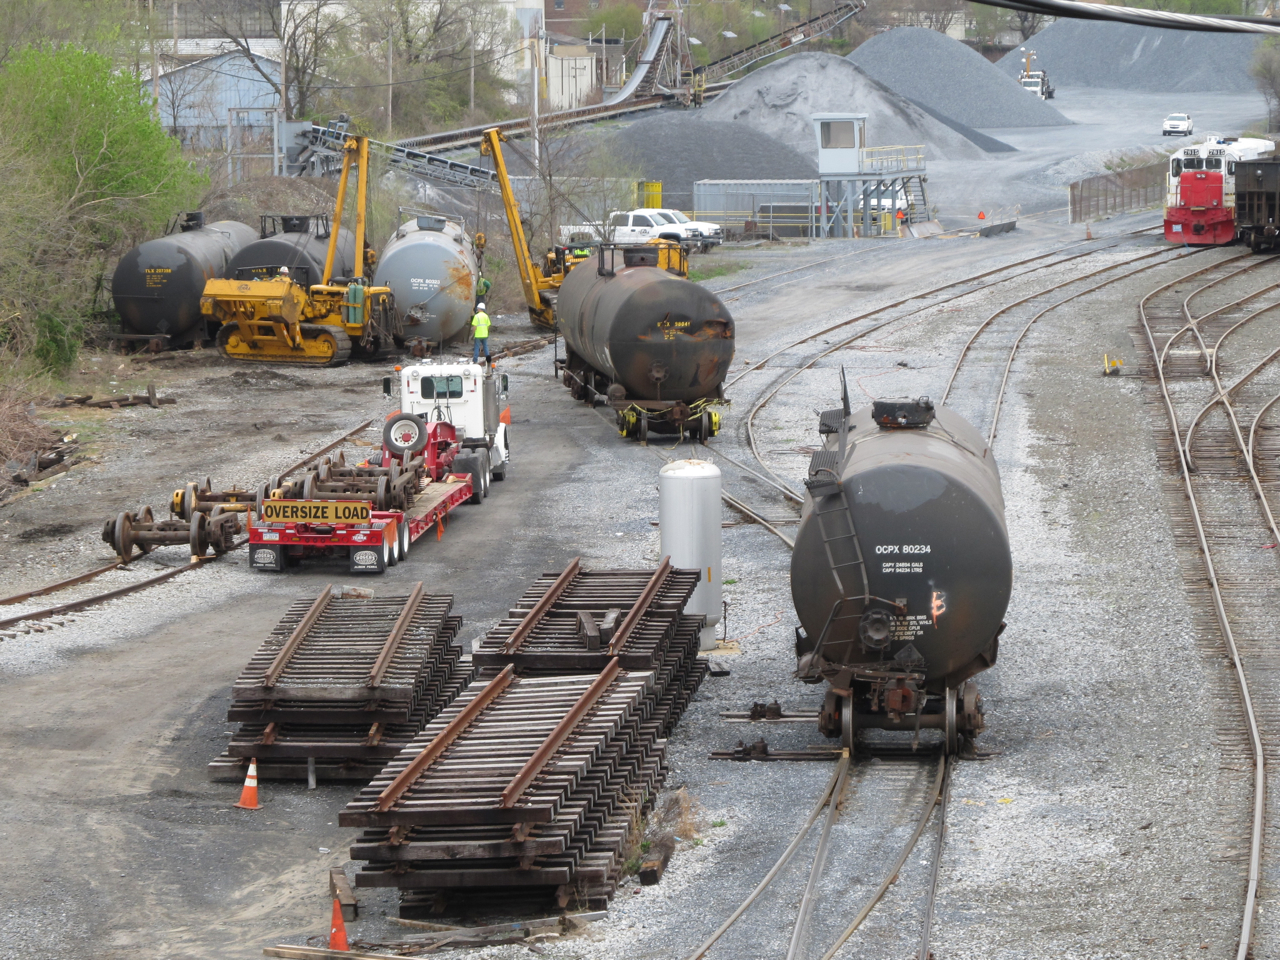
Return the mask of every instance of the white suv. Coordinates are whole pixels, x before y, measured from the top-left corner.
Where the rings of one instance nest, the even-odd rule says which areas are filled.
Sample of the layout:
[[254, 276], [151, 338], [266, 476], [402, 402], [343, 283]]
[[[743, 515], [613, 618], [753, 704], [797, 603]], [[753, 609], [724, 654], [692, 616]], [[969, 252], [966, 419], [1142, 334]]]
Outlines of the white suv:
[[1193, 122], [1190, 114], [1171, 114], [1165, 119], [1162, 129], [1162, 136], [1188, 136], [1193, 134]]

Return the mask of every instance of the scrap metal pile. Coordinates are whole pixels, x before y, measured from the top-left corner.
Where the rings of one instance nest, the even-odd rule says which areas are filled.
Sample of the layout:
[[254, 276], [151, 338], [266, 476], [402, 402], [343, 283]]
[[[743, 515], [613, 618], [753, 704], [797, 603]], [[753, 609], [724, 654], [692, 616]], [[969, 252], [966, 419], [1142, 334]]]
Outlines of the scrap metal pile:
[[452, 596], [427, 594], [419, 581], [408, 596], [371, 597], [368, 592], [326, 588], [317, 598], [296, 600], [235, 681], [228, 720], [242, 723], [224, 754], [210, 764], [211, 777], [218, 780], [242, 780], [250, 758], [257, 758], [259, 776], [270, 780], [308, 777], [308, 760], [319, 779], [368, 781], [471, 681], [472, 664], [455, 642], [462, 618], [451, 616]]
[[657, 570], [587, 572], [575, 560], [562, 574], [543, 576], [479, 645], [475, 657], [481, 675], [348, 805], [339, 818], [342, 825], [368, 828], [350, 849], [353, 859], [369, 861], [356, 876], [356, 886], [400, 888], [402, 917], [428, 915], [455, 893], [474, 903], [477, 898], [601, 902], [612, 895], [621, 877], [634, 827], [665, 778], [665, 741], [706, 673], [706, 663], [697, 657], [702, 618], [683, 612], [701, 573], [674, 569], [666, 559]]

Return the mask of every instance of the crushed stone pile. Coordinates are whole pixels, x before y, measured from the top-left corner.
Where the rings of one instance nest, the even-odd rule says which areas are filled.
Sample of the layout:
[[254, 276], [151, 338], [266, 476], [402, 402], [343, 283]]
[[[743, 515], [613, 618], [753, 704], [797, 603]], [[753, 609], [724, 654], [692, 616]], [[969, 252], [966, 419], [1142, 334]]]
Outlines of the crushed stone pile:
[[866, 74], [861, 68], [840, 56], [823, 53], [801, 53], [779, 60], [741, 79], [702, 111], [706, 120], [742, 123], [777, 140], [804, 155], [816, 159], [817, 147], [811, 115], [828, 112], [855, 112], [868, 114], [866, 130], [868, 146], [924, 145], [927, 160], [984, 159], [984, 151], [965, 136]]
[[971, 128], [995, 128], [1067, 125], [1071, 122], [1047, 102], [1021, 88], [1015, 79], [961, 42], [934, 30], [921, 27], [899, 27], [876, 35], [852, 51], [846, 58], [895, 93]]
[[817, 179], [816, 159], [776, 140], [749, 125], [713, 120], [704, 109], [693, 114], [664, 111], [626, 126], [612, 135], [610, 148], [623, 162], [634, 165], [646, 179], [663, 181], [664, 202], [674, 204], [691, 203], [694, 182], [701, 179], [773, 180], [778, 179]]
[[[1256, 87], [1247, 70], [1260, 37], [1252, 34], [1207, 33], [1161, 29], [1128, 24], [1062, 19], [1048, 26], [1025, 44], [1037, 53], [1033, 66], [1047, 71], [1053, 86], [1075, 86], [1155, 92], [1256, 92]], [[1024, 66], [1016, 48], [998, 62], [997, 67], [1015, 78]]]

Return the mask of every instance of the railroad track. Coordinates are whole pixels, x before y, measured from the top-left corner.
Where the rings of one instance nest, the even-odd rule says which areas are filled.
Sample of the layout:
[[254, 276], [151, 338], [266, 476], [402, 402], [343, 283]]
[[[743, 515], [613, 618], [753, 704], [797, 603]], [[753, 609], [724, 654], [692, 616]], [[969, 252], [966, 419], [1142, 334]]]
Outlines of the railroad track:
[[[192, 558], [186, 563], [174, 565], [158, 564], [163, 569], [139, 580], [129, 575], [123, 578], [126, 582], [101, 592], [45, 608], [27, 610], [0, 620], [0, 631], [11, 631], [0, 635], [0, 640], [14, 636], [12, 628], [60, 618], [167, 582], [182, 574], [202, 567], [219, 559], [219, 555]], [[127, 563], [118, 558], [113, 562], [34, 589], [0, 599], [0, 606], [15, 606], [97, 580], [119, 571], [140, 572], [146, 567], [136, 562]], [[371, 419], [288, 467], [279, 476], [286, 477], [353, 439], [376, 422]], [[232, 543], [228, 553], [242, 546], [248, 540], [243, 538]]]
[[[985, 312], [958, 353], [943, 399], [964, 394], [972, 420], [994, 441], [1004, 398], [1018, 352], [1033, 325], [1047, 314], [1102, 288], [1194, 254], [1176, 249], [1146, 251], [1082, 271], [1077, 261], [1111, 249], [1107, 246], [1064, 257], [1044, 256], [947, 285], [860, 315], [851, 322], [867, 321], [863, 327], [793, 364], [758, 393], [744, 421], [745, 441], [756, 464], [749, 470], [776, 488], [783, 489], [794, 504], [799, 496], [766, 462], [756, 435], [755, 422], [767, 405], [801, 374], [880, 329], [900, 329], [934, 307], [993, 290], [1000, 297], [1005, 285], [1068, 264], [1075, 267], [1069, 276], [1051, 273], [1029, 293], [1014, 290], [996, 309]], [[774, 880], [826, 811], [798, 911], [784, 922], [790, 925], [791, 937], [786, 956], [789, 960], [818, 952], [813, 948], [831, 944], [822, 957], [830, 960], [863, 923], [887, 887], [911, 857], [935, 810], [934, 842], [920, 896], [920, 959], [928, 959], [938, 872], [941, 860], [950, 776], [945, 755], [933, 756], [934, 784], [925, 797], [915, 829], [903, 839], [882, 886], [866, 895], [860, 907], [852, 902], [839, 908], [854, 919], [831, 941], [829, 928], [822, 932], [813, 927], [814, 905], [833, 834], [838, 832], [840, 798], [848, 785], [851, 739], [846, 734], [846, 755], [794, 840], [756, 890], [688, 960], [702, 958]], [[752, 370], [848, 325], [844, 324], [808, 335], [769, 356]], [[862, 773], [857, 784], [858, 798], [877, 789], [875, 775]], [[1002, 362], [976, 364], [977, 359]]]
[[[1265, 880], [1263, 870], [1266, 849], [1280, 838], [1280, 825], [1267, 809], [1268, 781], [1280, 757], [1280, 692], [1274, 679], [1280, 668], [1280, 626], [1275, 618], [1276, 542], [1275, 464], [1263, 454], [1275, 451], [1274, 441], [1260, 439], [1276, 432], [1273, 418], [1280, 395], [1275, 323], [1280, 317], [1280, 290], [1275, 259], [1235, 257], [1187, 274], [1153, 289], [1139, 303], [1139, 320], [1148, 350], [1146, 376], [1155, 388], [1167, 428], [1159, 443], [1160, 463], [1178, 491], [1173, 501], [1176, 535], [1188, 561], [1184, 574], [1191, 600], [1201, 608], [1216, 635], [1203, 637], [1225, 658], [1235, 682], [1236, 708], [1225, 722], [1235, 724], [1235, 734], [1223, 745], [1224, 763], [1249, 772], [1252, 798], [1236, 954], [1238, 959], [1275, 954], [1277, 932], [1273, 924], [1259, 937], [1258, 903]], [[1195, 303], [1215, 297], [1223, 302], [1203, 310]], [[1237, 295], [1242, 280], [1253, 282]]]
[[473, 659], [480, 675], [361, 791], [340, 816], [341, 825], [368, 828], [352, 847], [352, 858], [368, 862], [356, 876], [356, 886], [400, 888], [403, 917], [427, 914], [443, 898], [463, 894], [472, 905], [480, 898], [540, 897], [558, 903], [607, 901], [621, 878], [633, 827], [666, 775], [664, 744], [707, 669], [697, 657], [703, 617], [685, 615], [684, 607], [699, 582], [697, 572], [673, 569], [666, 559], [653, 571], [585, 571], [575, 559], [562, 572], [542, 576], [478, 645]]

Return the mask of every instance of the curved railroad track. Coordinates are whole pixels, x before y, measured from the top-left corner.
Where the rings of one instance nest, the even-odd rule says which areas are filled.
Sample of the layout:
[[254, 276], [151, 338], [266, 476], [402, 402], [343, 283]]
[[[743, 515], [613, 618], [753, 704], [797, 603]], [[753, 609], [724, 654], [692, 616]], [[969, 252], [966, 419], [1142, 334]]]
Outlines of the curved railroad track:
[[[222, 554], [191, 558], [186, 563], [178, 564], [159, 563], [149, 568], [120, 558], [96, 568], [49, 584], [0, 599], [0, 606], [17, 606], [37, 598], [64, 591], [118, 571], [142, 572], [147, 571], [152, 574], [140, 579], [125, 578], [125, 582], [110, 589], [44, 608], [27, 610], [0, 620], [0, 630], [56, 619], [166, 582], [186, 572], [200, 568], [219, 559]], [[318, 450], [307, 455], [280, 473], [279, 477], [287, 477], [313, 461], [350, 441], [376, 422], [370, 419]], [[233, 542], [226, 552], [230, 553], [248, 541], [246, 537]], [[14, 635], [0, 634], [0, 640]], [[159, 573], [153, 572], [156, 566], [162, 567]]]
[[[1238, 960], [1272, 954], [1275, 940], [1260, 949], [1257, 926], [1259, 896], [1268, 839], [1280, 826], [1267, 812], [1268, 765], [1280, 743], [1280, 693], [1274, 682], [1280, 629], [1274, 616], [1277, 532], [1273, 489], [1276, 473], [1273, 460], [1261, 455], [1260, 436], [1276, 427], [1267, 423], [1280, 399], [1280, 369], [1274, 323], [1280, 316], [1280, 287], [1274, 267], [1276, 260], [1236, 257], [1181, 276], [1150, 291], [1139, 303], [1139, 318], [1148, 349], [1149, 376], [1157, 389], [1169, 429], [1161, 444], [1162, 466], [1178, 480], [1183, 495], [1178, 537], [1198, 555], [1202, 575], [1192, 587], [1192, 597], [1209, 610], [1238, 692], [1240, 742], [1224, 745], [1224, 752], [1244, 761], [1253, 782], [1247, 861], [1236, 953]], [[1269, 267], [1268, 272], [1241, 295], [1234, 295], [1240, 280]], [[1229, 299], [1202, 312], [1193, 304], [1212, 295]]]

